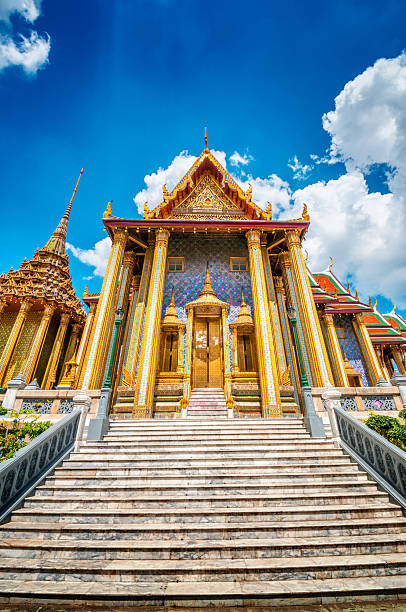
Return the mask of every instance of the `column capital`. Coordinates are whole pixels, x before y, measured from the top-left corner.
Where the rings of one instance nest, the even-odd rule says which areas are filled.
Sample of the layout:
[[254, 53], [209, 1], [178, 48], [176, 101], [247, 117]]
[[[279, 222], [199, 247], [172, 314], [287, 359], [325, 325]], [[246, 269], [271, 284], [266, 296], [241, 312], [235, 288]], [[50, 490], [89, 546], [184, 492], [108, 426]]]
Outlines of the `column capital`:
[[78, 323], [76, 323], [72, 325], [72, 335], [77, 335], [80, 331], [82, 327], [82, 324]]
[[294, 247], [295, 246], [299, 247], [301, 246], [300, 237], [299, 231], [296, 229], [292, 229], [290, 230], [286, 230], [286, 241], [288, 248]]
[[125, 248], [127, 241], [127, 231], [123, 228], [118, 228], [113, 231], [114, 238], [113, 243], [121, 246]]
[[167, 246], [170, 234], [169, 230], [165, 228], [158, 228], [156, 231], [156, 246]]
[[261, 233], [260, 230], [254, 229], [250, 229], [246, 234], [248, 245], [248, 247], [260, 246], [261, 237]]
[[334, 322], [333, 315], [330, 313], [322, 312], [321, 315], [322, 318], [326, 324], [327, 325], [333, 327], [334, 327]]
[[292, 265], [289, 253], [288, 251], [283, 251], [280, 255], [279, 261], [280, 261], [282, 267], [286, 269], [286, 268], [290, 268], [293, 266]]
[[133, 267], [135, 262], [135, 253], [132, 251], [128, 251], [124, 253], [124, 255], [122, 265], [124, 267], [128, 267], [131, 271]]
[[71, 317], [70, 313], [63, 313], [62, 315], [61, 313], [60, 324], [62, 326], [66, 326], [69, 324], [70, 318]]
[[45, 306], [43, 313], [43, 318], [51, 318], [55, 310], [55, 306], [49, 304]]
[[26, 299], [21, 303], [19, 313], [26, 314], [28, 313], [31, 308], [33, 304], [33, 301], [28, 299]]

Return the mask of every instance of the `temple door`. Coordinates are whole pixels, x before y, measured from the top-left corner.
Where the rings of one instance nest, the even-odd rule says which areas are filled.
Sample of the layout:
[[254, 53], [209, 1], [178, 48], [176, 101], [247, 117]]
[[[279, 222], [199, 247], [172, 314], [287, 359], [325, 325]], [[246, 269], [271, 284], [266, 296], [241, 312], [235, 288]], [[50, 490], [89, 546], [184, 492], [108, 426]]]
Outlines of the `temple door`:
[[211, 318], [195, 317], [195, 325], [193, 353], [193, 387], [196, 388], [208, 387], [213, 388], [221, 388], [223, 384], [222, 359], [222, 344], [221, 323], [219, 317]]

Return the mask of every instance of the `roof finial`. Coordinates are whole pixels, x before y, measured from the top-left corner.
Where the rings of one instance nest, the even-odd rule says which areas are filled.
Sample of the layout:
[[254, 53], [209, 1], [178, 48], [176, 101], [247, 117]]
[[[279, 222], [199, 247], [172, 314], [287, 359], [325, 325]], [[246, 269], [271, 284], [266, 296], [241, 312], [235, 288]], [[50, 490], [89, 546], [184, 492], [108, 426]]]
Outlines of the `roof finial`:
[[103, 214], [103, 218], [108, 218], [112, 216], [112, 210], [111, 205], [113, 201], [114, 200], [112, 200], [107, 203], [105, 212]]
[[309, 256], [308, 252], [309, 251], [305, 250], [305, 254], [304, 261], [307, 261]]
[[378, 308], [377, 307], [377, 297], [374, 305], [374, 309]]
[[347, 279], [347, 283], [346, 290], [347, 288], [347, 293], [350, 293], [350, 287], [349, 282]]
[[66, 240], [68, 223], [73, 201], [82, 175], [84, 171], [82, 167], [70, 200], [68, 204], [65, 212], [59, 224], [49, 240], [44, 247], [45, 250], [61, 255], [65, 255], [65, 244]]
[[394, 303], [393, 306], [392, 312], [395, 312], [396, 310], [396, 303]]
[[207, 140], [207, 128], [205, 125], [204, 131], [205, 147], [205, 151], [209, 150], [208, 149]]
[[372, 307], [372, 300], [370, 295], [369, 298], [369, 306]]
[[355, 295], [356, 298], [359, 302], [359, 297], [357, 289], [356, 288]]
[[245, 305], [245, 299], [243, 287], [242, 286], [241, 293], [241, 305]]
[[330, 255], [330, 263], [328, 267], [328, 269], [330, 272], [333, 265], [333, 259]]

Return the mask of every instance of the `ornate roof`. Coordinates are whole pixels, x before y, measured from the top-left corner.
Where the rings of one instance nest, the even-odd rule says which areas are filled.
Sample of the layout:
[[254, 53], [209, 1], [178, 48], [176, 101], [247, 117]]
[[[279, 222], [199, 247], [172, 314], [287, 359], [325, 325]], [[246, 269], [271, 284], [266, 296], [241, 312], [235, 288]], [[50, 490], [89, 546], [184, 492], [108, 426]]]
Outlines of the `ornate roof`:
[[401, 335], [400, 331], [395, 330], [393, 326], [389, 324], [385, 317], [380, 313], [375, 304], [373, 308], [373, 312], [366, 314], [363, 318], [369, 334], [373, 343], [376, 344], [405, 344], [405, 338]]
[[145, 204], [144, 218], [159, 219], [175, 218], [192, 219], [209, 218], [269, 220], [272, 215], [264, 211], [252, 201], [252, 189], [251, 186], [245, 193], [222, 165], [206, 147], [186, 174], [170, 193], [163, 187], [163, 200], [158, 206], [151, 210]]
[[346, 288], [343, 284], [331, 270], [332, 262], [326, 270], [314, 274], [314, 278], [323, 292], [334, 298], [326, 307], [326, 312], [331, 314], [371, 312], [372, 307], [360, 301], [357, 292], [354, 297], [350, 291], [349, 284]]
[[24, 259], [18, 271], [11, 268], [8, 274], [0, 274], [0, 298], [11, 306], [27, 299], [37, 303], [40, 308], [46, 303], [54, 306], [59, 313], [70, 313], [74, 320], [81, 322], [85, 317], [85, 312], [73, 288], [69, 267], [69, 258], [65, 251], [67, 228], [73, 200], [83, 170], [82, 170], [71, 199], [63, 216], [55, 231], [43, 248], [36, 250], [33, 257], [29, 260]]
[[393, 309], [390, 313], [383, 315], [386, 321], [399, 333], [406, 339], [406, 323], [404, 319], [396, 312], [396, 305], [394, 305]]

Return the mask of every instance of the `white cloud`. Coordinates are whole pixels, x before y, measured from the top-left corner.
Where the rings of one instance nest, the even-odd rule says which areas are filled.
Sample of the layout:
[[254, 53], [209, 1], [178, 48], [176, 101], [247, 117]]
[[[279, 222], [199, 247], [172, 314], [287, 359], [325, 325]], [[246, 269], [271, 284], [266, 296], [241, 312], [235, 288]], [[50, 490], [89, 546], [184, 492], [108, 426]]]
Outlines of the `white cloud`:
[[20, 39], [18, 43], [14, 42], [11, 38], [5, 37], [0, 38], [0, 70], [10, 66], [20, 66], [24, 69], [26, 73], [31, 75], [36, 73], [39, 69], [44, 67], [48, 61], [50, 46], [50, 40], [49, 35], [45, 38], [40, 37], [36, 32], [32, 31], [29, 38], [19, 34]]
[[11, 14], [16, 13], [20, 14], [28, 21], [32, 23], [39, 17], [41, 8], [41, 0], [0, 0], [0, 20], [8, 21]]
[[14, 13], [20, 14], [27, 21], [32, 23], [40, 16], [41, 0], [0, 0], [0, 21], [3, 21], [5, 25], [4, 31], [0, 36], [0, 71], [10, 66], [20, 66], [28, 75], [33, 75], [47, 64], [50, 50], [50, 37], [47, 35], [41, 36], [35, 31], [30, 31], [27, 36], [21, 33], [13, 34], [12, 28], [9, 21], [10, 16]]
[[248, 165], [253, 159], [254, 158], [250, 155], [246, 154], [241, 155], [238, 151], [235, 151], [230, 157], [230, 162], [232, 166], [236, 166], [237, 167], [241, 165], [244, 166]]
[[288, 167], [292, 168], [294, 179], [304, 180], [314, 167], [307, 164], [302, 164], [298, 159], [296, 155], [293, 158], [289, 160]]
[[183, 151], [174, 158], [167, 168], [160, 167], [157, 171], [144, 177], [146, 187], [135, 195], [134, 201], [138, 208], [138, 212], [142, 214], [144, 210], [144, 203], [147, 202], [150, 209], [155, 208], [158, 204], [162, 202], [163, 196], [162, 187], [165, 183], [169, 192], [172, 190], [193, 164], [197, 158], [186, 151]]
[[[95, 243], [94, 247], [89, 249], [83, 249], [70, 244], [66, 242], [66, 248], [78, 259], [82, 262], [94, 268], [93, 274], [96, 276], [103, 277], [106, 269], [111, 246], [111, 241], [109, 237], [105, 237], [105, 238]], [[89, 279], [92, 277], [87, 277], [85, 278]]]

